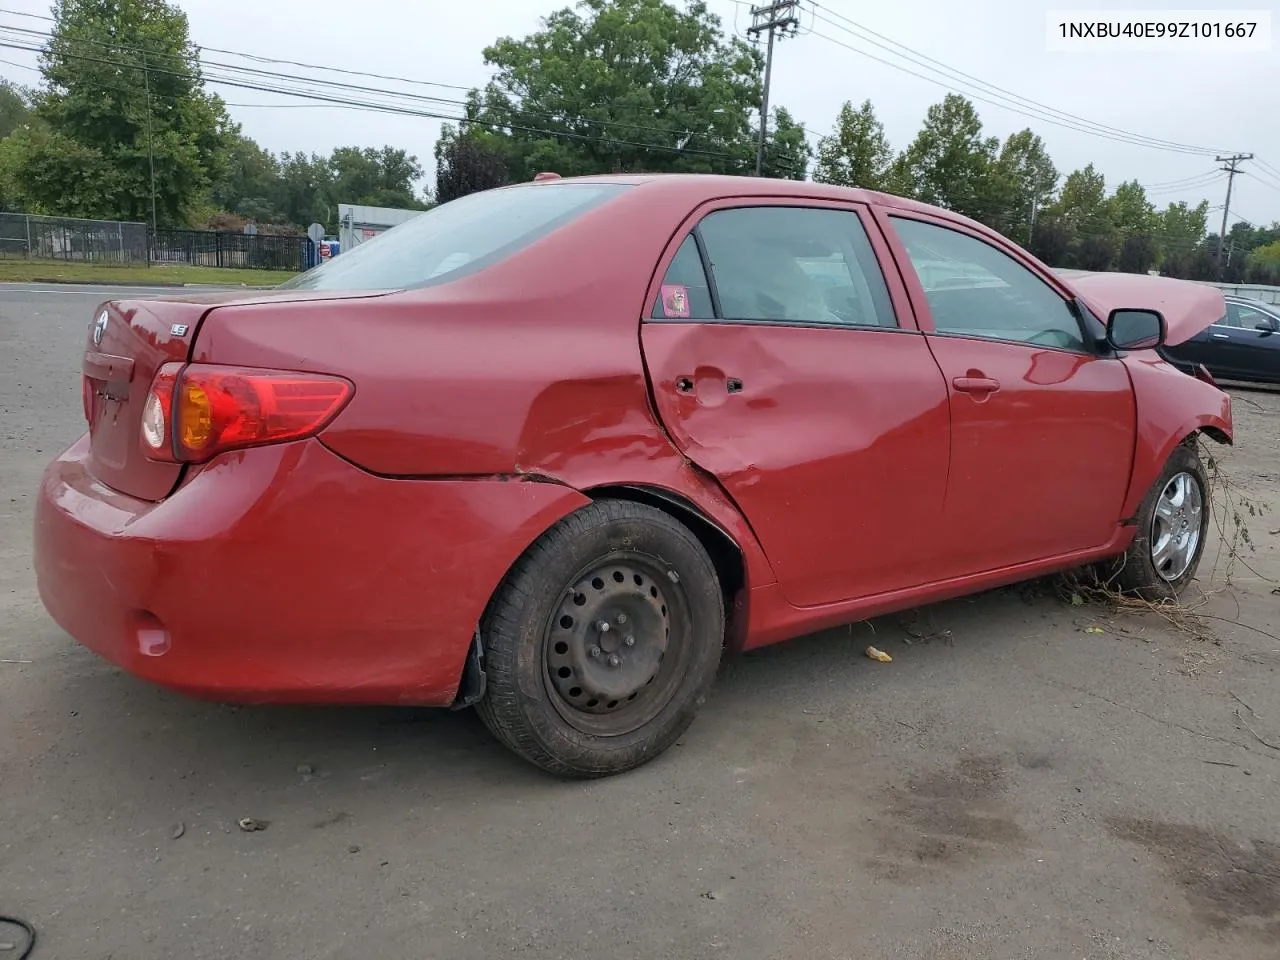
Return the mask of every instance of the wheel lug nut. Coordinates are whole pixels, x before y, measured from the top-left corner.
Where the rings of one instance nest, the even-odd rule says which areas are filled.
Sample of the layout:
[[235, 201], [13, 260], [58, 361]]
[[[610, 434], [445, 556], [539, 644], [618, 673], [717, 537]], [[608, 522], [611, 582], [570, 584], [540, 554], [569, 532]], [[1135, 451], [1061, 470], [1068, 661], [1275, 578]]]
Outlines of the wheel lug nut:
[[621, 625], [625, 624], [627, 621], [627, 615], [621, 611], [616, 618], [618, 624]]
[[588, 650], [589, 654], [592, 658], [597, 658], [601, 656], [602, 651], [600, 647], [596, 645], [591, 645]]
[[611, 625], [606, 620], [601, 620], [597, 622], [596, 626], [599, 632], [606, 633], [611, 629]]
[[610, 656], [609, 663], [611, 667], [616, 667], [620, 666], [622, 662], [620, 658], [615, 654]]
[[624, 638], [624, 645], [628, 647], [634, 646], [635, 642], [634, 636], [629, 635]]

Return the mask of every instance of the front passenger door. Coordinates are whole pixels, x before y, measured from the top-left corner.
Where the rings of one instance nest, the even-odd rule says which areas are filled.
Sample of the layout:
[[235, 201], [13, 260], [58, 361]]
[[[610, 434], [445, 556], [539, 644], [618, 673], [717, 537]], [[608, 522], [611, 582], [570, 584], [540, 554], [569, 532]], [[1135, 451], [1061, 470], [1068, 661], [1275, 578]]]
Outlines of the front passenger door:
[[1098, 356], [1063, 294], [1026, 263], [964, 225], [916, 214], [886, 217], [905, 267], [918, 315], [932, 322], [925, 335], [947, 382], [952, 420], [950, 475], [938, 552], [955, 576], [986, 572], [1103, 546], [1115, 535], [1129, 481], [1136, 431], [1135, 402], [1128, 374], [1120, 360]]

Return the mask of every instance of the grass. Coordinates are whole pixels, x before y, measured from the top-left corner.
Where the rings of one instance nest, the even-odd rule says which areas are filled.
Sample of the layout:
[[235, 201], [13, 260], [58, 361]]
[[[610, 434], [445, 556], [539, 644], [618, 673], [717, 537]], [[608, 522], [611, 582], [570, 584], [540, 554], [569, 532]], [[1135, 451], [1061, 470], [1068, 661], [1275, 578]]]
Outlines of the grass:
[[261, 286], [275, 286], [294, 276], [293, 272], [246, 269], [232, 269], [184, 265], [122, 266], [118, 265], [53, 261], [0, 260], [0, 282], [82, 282], [109, 285], [116, 283], [141, 283], [161, 285], [199, 284]]

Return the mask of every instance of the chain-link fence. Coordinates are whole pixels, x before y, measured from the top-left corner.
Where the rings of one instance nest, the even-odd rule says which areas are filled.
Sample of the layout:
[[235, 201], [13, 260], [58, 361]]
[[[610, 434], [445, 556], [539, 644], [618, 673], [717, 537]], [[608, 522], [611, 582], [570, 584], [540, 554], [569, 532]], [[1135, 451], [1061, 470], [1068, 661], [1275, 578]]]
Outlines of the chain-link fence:
[[147, 261], [147, 226], [141, 223], [64, 218], [12, 213], [0, 213], [0, 259], [51, 260], [127, 264]]

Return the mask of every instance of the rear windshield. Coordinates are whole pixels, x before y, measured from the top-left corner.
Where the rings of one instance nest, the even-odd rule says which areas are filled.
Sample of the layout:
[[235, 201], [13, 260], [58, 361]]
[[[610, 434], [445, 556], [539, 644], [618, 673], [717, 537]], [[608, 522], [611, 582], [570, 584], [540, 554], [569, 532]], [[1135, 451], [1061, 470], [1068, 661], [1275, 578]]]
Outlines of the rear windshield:
[[471, 194], [436, 207], [349, 250], [344, 250], [328, 262], [286, 282], [282, 288], [314, 290], [394, 290], [448, 282], [490, 266], [618, 194], [628, 185], [605, 183], [544, 183], [494, 189]]

